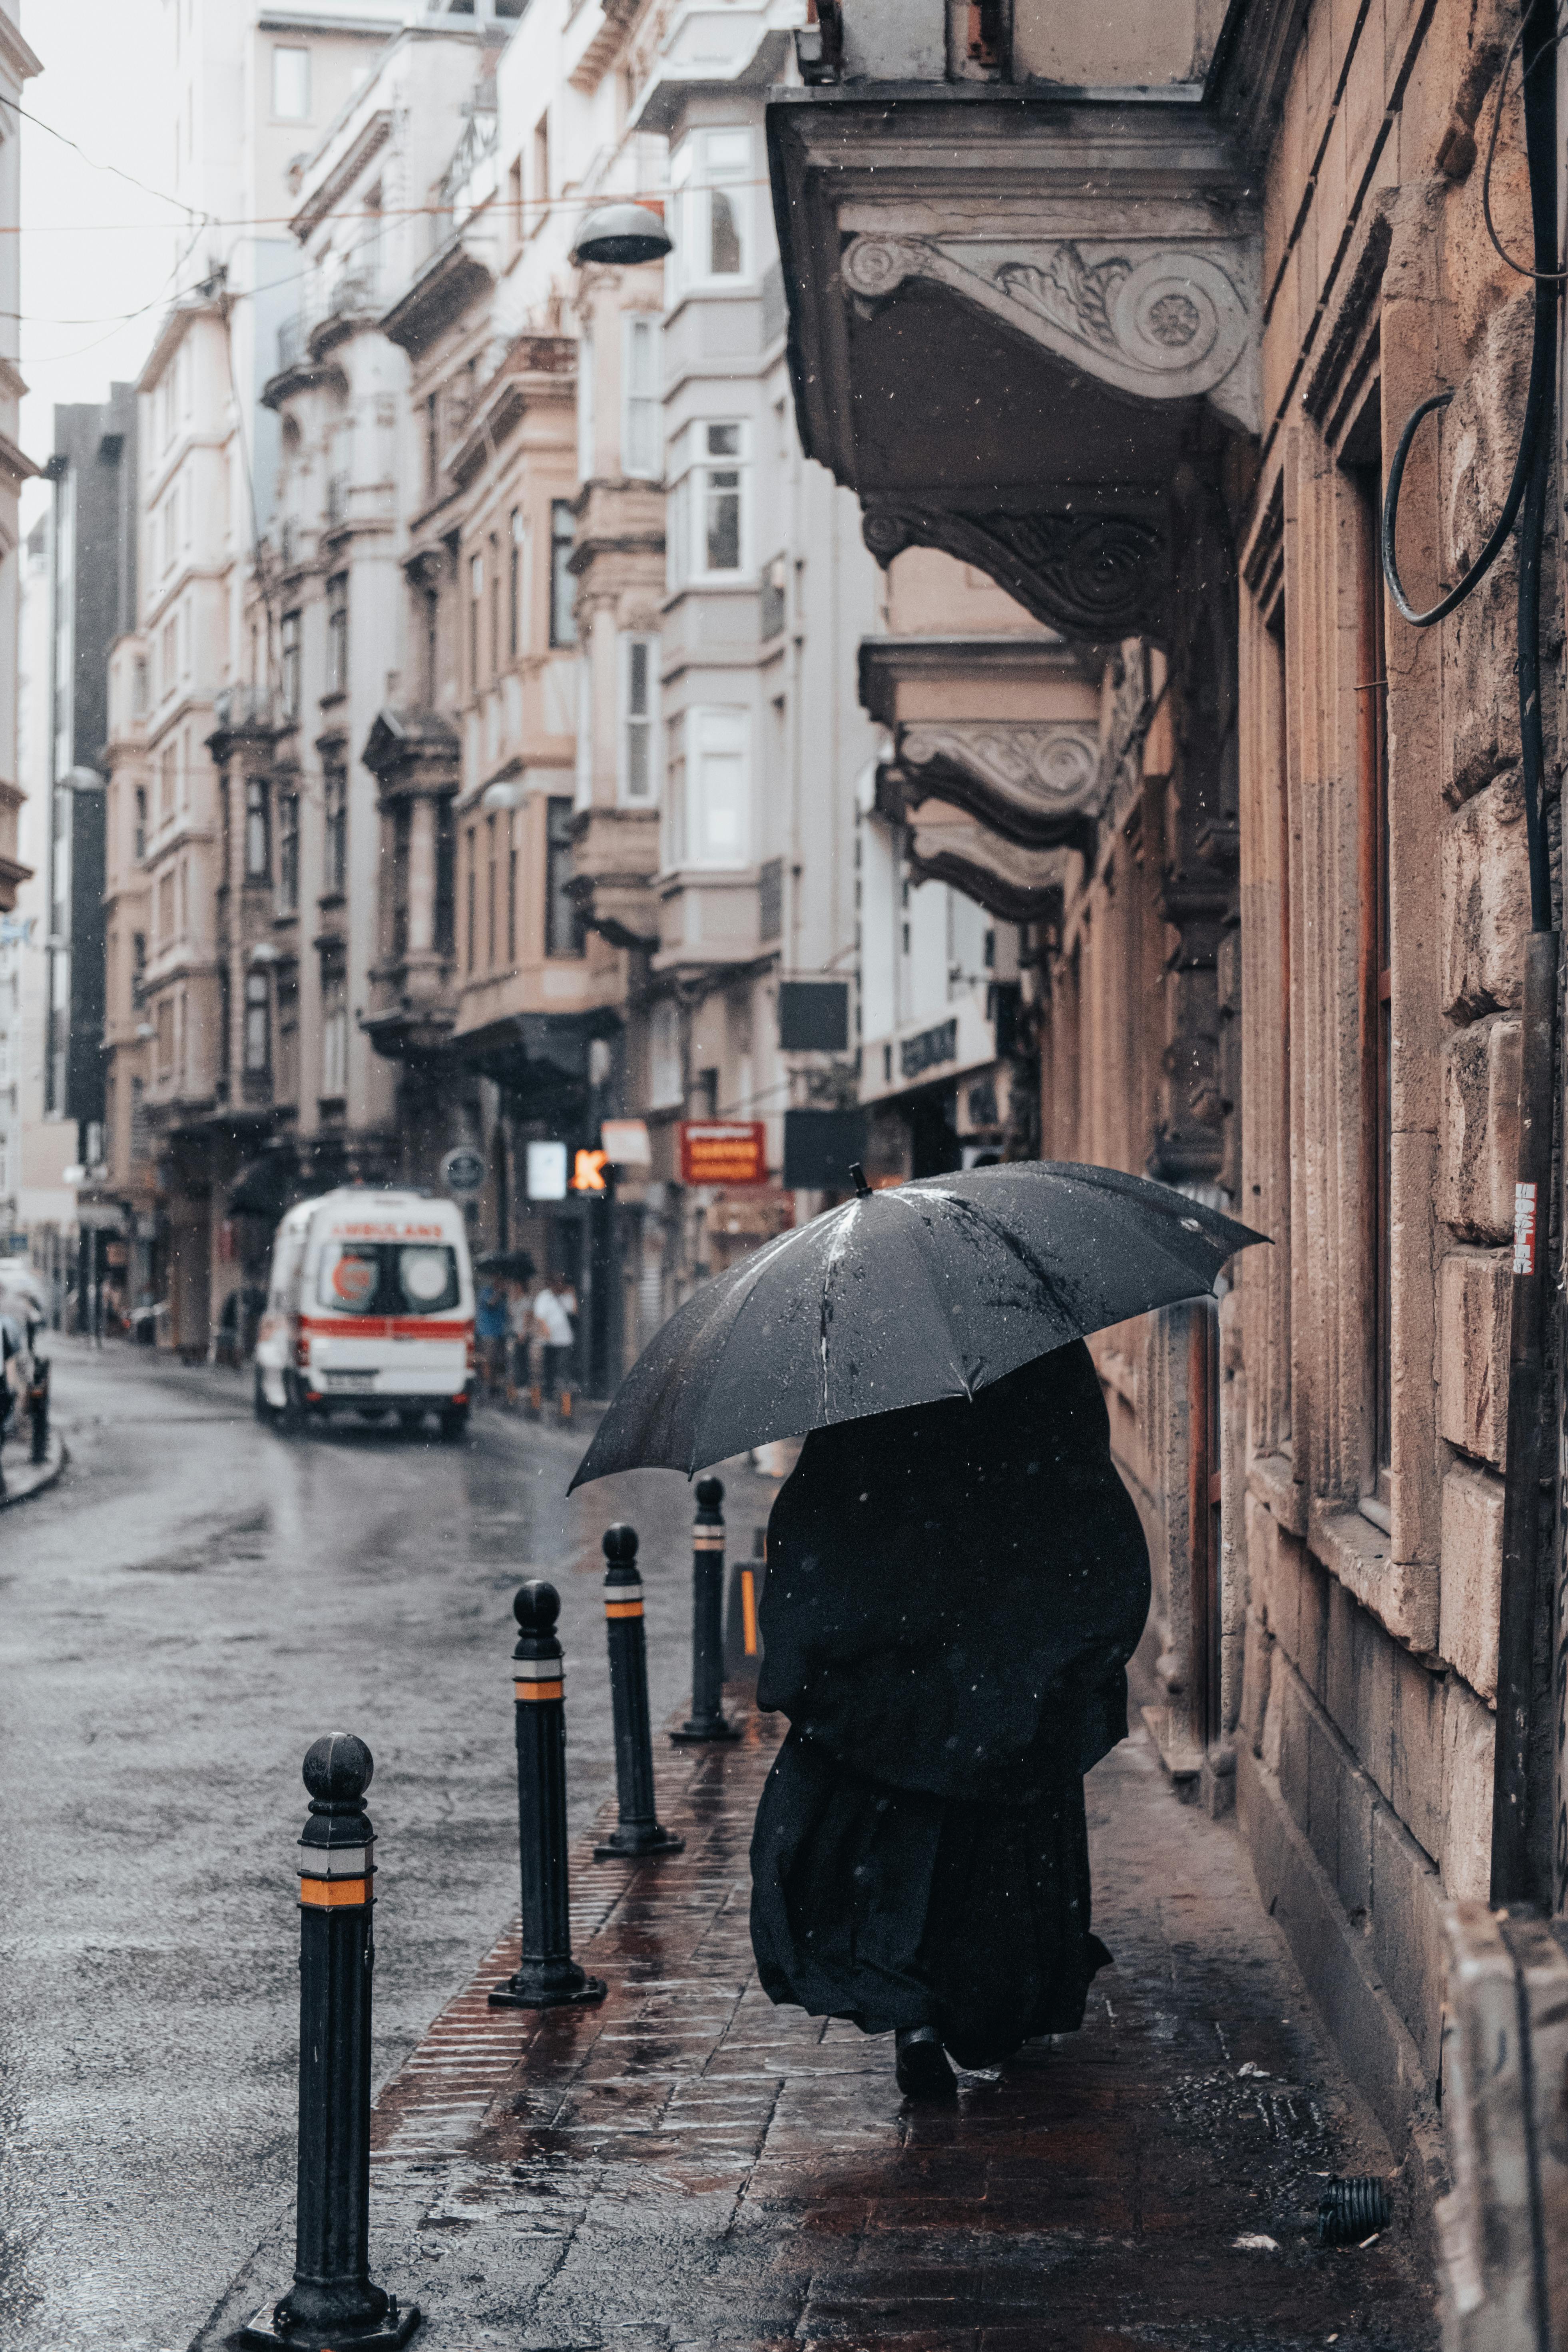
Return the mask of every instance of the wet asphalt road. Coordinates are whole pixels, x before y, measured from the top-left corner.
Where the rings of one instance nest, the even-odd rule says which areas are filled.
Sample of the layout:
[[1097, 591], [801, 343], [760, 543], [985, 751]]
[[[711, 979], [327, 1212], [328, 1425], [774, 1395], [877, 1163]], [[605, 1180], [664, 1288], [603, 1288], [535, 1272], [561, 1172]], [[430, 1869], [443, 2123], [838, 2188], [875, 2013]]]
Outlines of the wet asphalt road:
[[[563, 1497], [588, 1428], [564, 1431], [483, 1412], [463, 1450], [353, 1425], [291, 1444], [256, 1426], [239, 1378], [56, 1343], [56, 1410], [73, 1457], [58, 1486], [0, 1517], [0, 2352], [69, 2352], [110, 2341], [131, 2352], [184, 2346], [291, 2193], [297, 2018], [294, 1844], [305, 1814], [300, 1759], [322, 1729], [356, 1730], [376, 1757], [369, 1806], [378, 1832], [376, 2080], [399, 2061], [515, 1907], [516, 1818], [511, 1743], [510, 1596], [523, 1574], [548, 1574], [563, 1594], [574, 1827], [584, 1823], [614, 1785], [599, 1591], [603, 1527], [628, 1517], [643, 1534], [653, 1720], [660, 1724], [689, 1691], [689, 1489], [672, 1473], [641, 1473]], [[749, 1545], [777, 1489], [743, 1470], [727, 1474], [731, 1549]]]

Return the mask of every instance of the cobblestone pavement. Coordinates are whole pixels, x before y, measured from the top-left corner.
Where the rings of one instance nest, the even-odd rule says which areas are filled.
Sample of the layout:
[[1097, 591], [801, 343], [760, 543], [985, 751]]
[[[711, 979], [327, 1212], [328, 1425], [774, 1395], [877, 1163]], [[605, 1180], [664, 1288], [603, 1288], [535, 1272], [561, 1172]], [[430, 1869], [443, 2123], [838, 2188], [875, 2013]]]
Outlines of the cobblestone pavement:
[[[487, 1990], [516, 1964], [516, 1927], [498, 1942], [378, 2101], [372, 2264], [384, 2283], [423, 2305], [427, 2352], [642, 2352], [651, 2347], [749, 2352], [816, 2346], [904, 2352], [1195, 2352], [1336, 2345], [1344, 2352], [1418, 2352], [1436, 2342], [1429, 2291], [1398, 2227], [1359, 2250], [1320, 2251], [1306, 2224], [1328, 2173], [1388, 2170], [1390, 2154], [1319, 2038], [1279, 1934], [1260, 1910], [1232, 1832], [1174, 1802], [1142, 1733], [1112, 1754], [1089, 1781], [1098, 1924], [1118, 1958], [1097, 1980], [1083, 2033], [1031, 2047], [996, 2074], [963, 2076], [957, 2110], [913, 2110], [899, 2099], [889, 2043], [769, 2004], [756, 1985], [748, 1943], [746, 1849], [756, 1800], [782, 1727], [752, 1712], [741, 1747], [662, 1753], [660, 1816], [687, 1836], [685, 1854], [640, 1864], [594, 1865], [584, 1839], [574, 1857], [575, 1950], [611, 1987], [602, 2008], [529, 2016], [486, 2007]], [[280, 2227], [196, 2340], [208, 2352], [289, 2277], [288, 2235]]]

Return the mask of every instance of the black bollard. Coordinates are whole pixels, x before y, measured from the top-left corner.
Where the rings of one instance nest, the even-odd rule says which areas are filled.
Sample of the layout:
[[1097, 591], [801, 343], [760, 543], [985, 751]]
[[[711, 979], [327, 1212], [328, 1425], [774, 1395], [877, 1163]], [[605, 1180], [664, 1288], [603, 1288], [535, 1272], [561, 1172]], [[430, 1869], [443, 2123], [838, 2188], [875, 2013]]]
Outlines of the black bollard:
[[50, 1370], [48, 1361], [35, 1359], [33, 1378], [28, 1393], [28, 1408], [31, 1423], [30, 1459], [35, 1465], [47, 1461], [49, 1433], [49, 1385]]
[[765, 1528], [753, 1527], [752, 1559], [730, 1563], [725, 1621], [725, 1679], [755, 1678], [761, 1664], [761, 1643], [758, 1612], [765, 1568]]
[[512, 1604], [521, 1633], [512, 1656], [520, 1816], [522, 1946], [520, 1966], [512, 1977], [489, 1993], [489, 2005], [542, 2008], [597, 2002], [606, 1994], [605, 1981], [588, 1977], [571, 1957], [565, 1776], [565, 1749], [563, 1650], [554, 1632], [560, 1598], [550, 1583], [534, 1580], [522, 1584]]
[[696, 1492], [697, 1509], [693, 1533], [693, 1621], [692, 1715], [670, 1738], [678, 1744], [733, 1740], [741, 1734], [722, 1713], [723, 1664], [723, 1624], [725, 1528], [722, 1515], [723, 1487], [720, 1479], [710, 1477], [698, 1481]]
[[595, 1862], [683, 1850], [684, 1840], [662, 1827], [657, 1820], [644, 1623], [644, 1591], [637, 1561], [638, 1540], [635, 1528], [619, 1523], [606, 1530], [602, 1543], [606, 1559], [605, 1601], [615, 1728], [619, 1821], [617, 1828], [594, 1849]]
[[292, 2286], [241, 2330], [244, 2342], [321, 2352], [331, 2347], [403, 2347], [419, 2324], [420, 2313], [372, 2283], [368, 2271], [369, 2149], [374, 1834], [363, 1801], [374, 1770], [370, 1749], [352, 1734], [335, 1733], [315, 1740], [304, 1759], [303, 1776], [312, 1801], [300, 1844], [300, 2039], [296, 2266]]

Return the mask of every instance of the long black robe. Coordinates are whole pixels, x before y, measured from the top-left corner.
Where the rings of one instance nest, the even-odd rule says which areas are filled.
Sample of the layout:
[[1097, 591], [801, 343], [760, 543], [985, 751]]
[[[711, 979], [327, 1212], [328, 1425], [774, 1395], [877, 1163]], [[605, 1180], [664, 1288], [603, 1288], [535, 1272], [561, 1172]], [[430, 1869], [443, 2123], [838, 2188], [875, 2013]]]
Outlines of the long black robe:
[[1142, 1631], [1150, 1596], [1147, 1552], [1138, 1516], [1110, 1459], [1108, 1414], [1088, 1349], [1079, 1341], [1027, 1366], [979, 1393], [812, 1433], [770, 1517], [759, 1703], [788, 1716], [792, 1729], [769, 1777], [753, 1832], [752, 1933], [762, 1982], [773, 2000], [852, 2020], [868, 2032], [932, 2023], [961, 2064], [994, 2063], [1032, 2034], [1078, 2027], [1093, 1972], [1110, 1957], [1091, 1933], [1082, 1775], [1126, 1733], [1126, 1664]]

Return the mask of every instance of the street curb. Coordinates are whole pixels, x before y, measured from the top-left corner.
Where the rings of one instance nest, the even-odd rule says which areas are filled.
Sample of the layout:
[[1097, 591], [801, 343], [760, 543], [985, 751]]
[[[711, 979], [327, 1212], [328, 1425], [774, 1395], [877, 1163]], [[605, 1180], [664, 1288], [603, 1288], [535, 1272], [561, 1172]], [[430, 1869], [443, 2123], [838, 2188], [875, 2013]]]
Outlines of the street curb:
[[68, 1459], [68, 1451], [61, 1438], [51, 1434], [47, 1456], [43, 1464], [27, 1463], [16, 1470], [6, 1470], [5, 1491], [0, 1494], [0, 1508], [23, 1502], [51, 1486], [58, 1481]]

